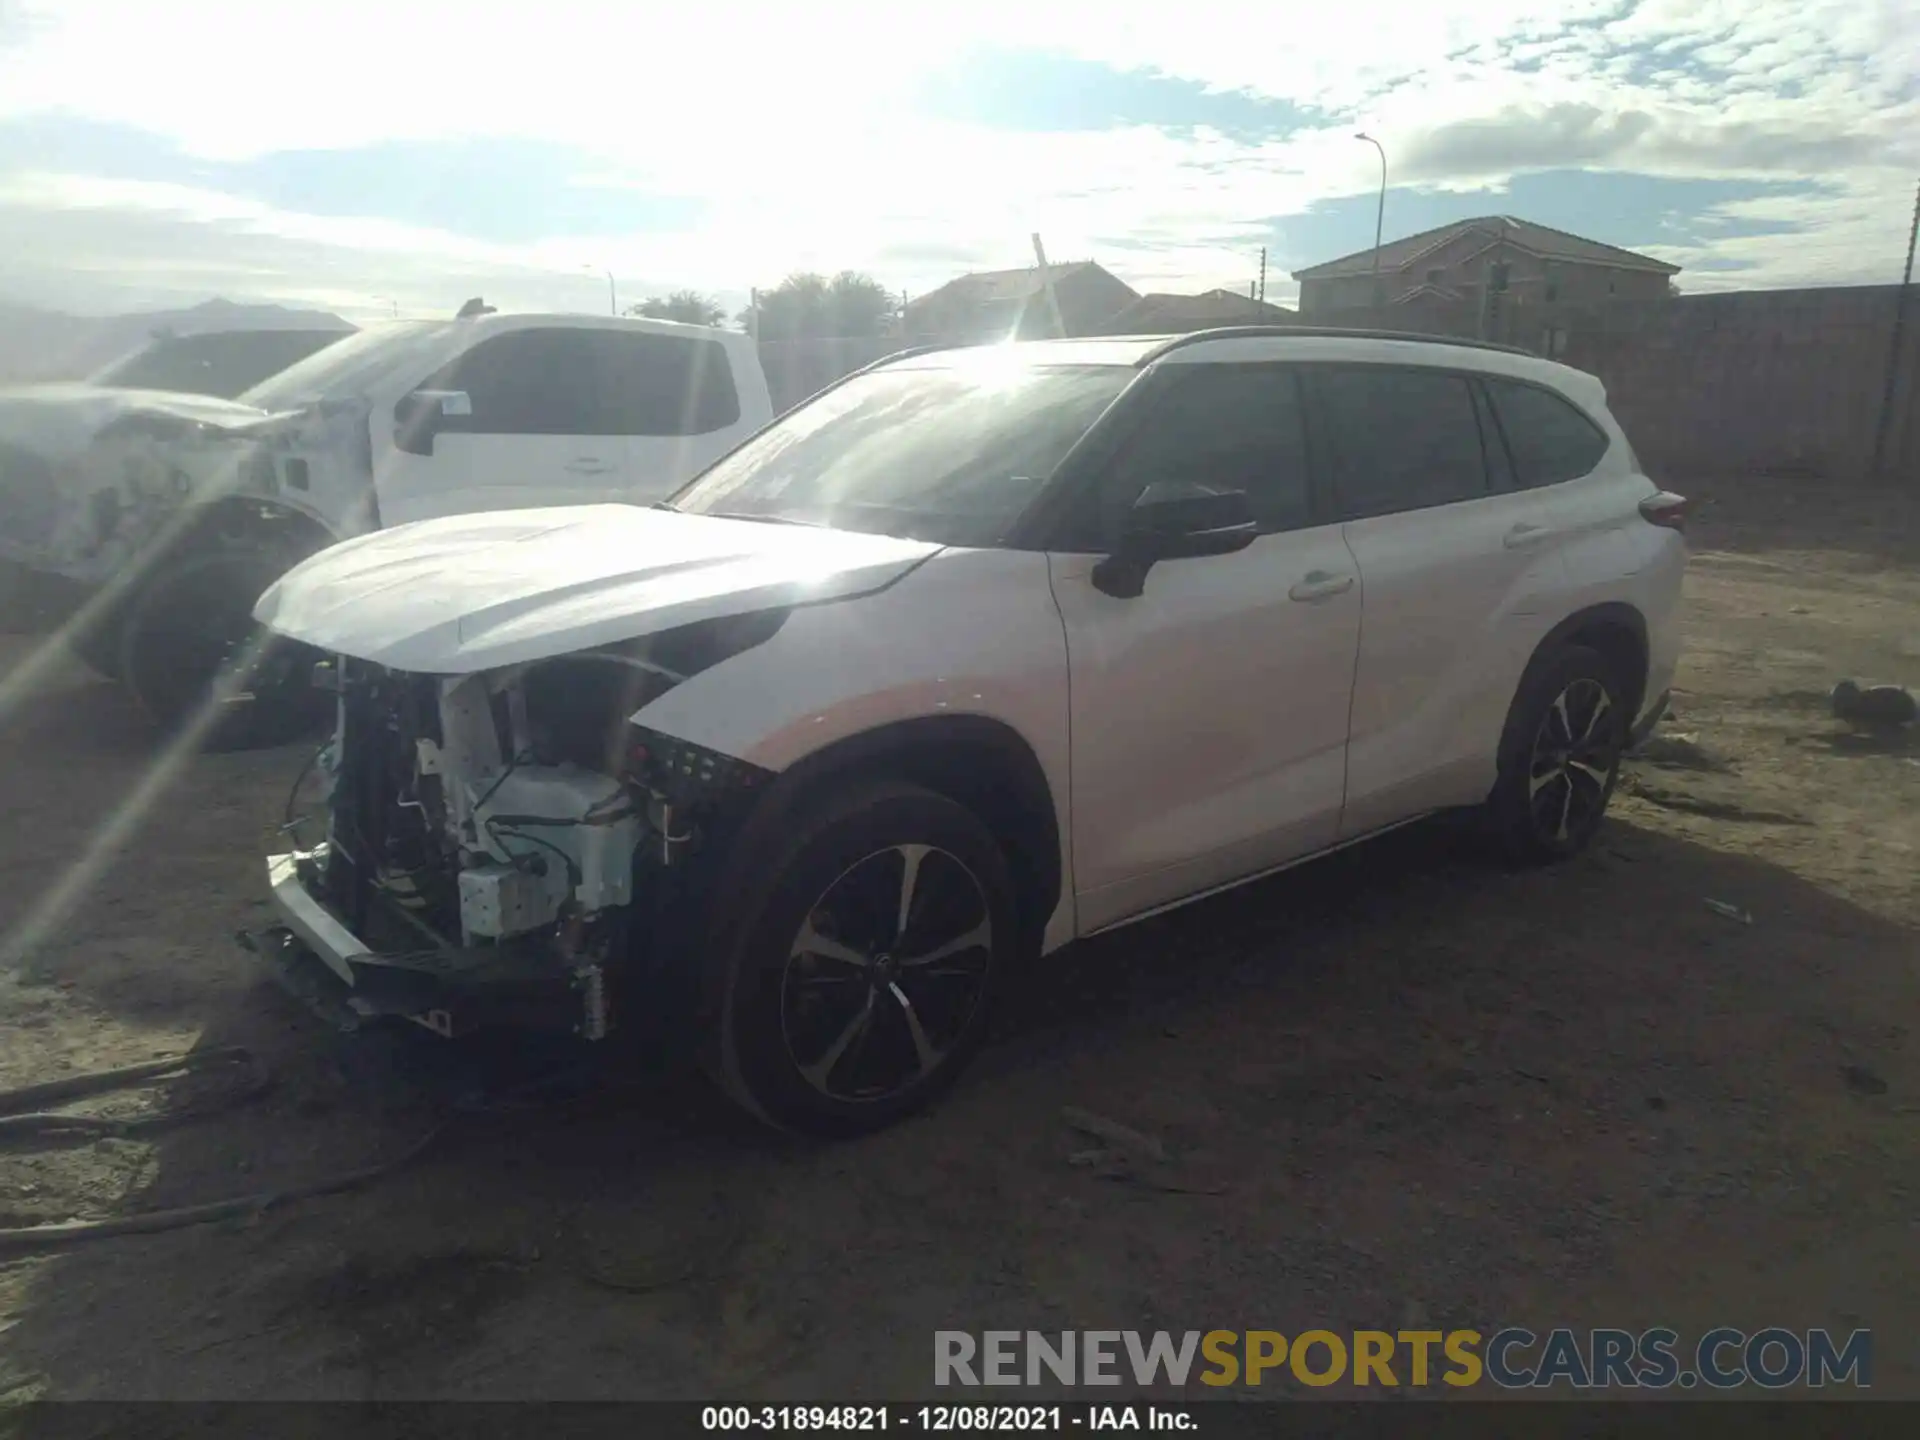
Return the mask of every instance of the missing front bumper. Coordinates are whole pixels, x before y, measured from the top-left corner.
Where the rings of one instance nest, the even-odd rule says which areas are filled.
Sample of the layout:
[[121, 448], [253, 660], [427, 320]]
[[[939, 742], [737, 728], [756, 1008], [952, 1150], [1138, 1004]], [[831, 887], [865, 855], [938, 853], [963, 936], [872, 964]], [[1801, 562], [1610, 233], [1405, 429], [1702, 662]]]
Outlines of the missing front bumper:
[[605, 978], [598, 962], [567, 962], [546, 948], [530, 944], [415, 952], [402, 956], [378, 954], [308, 890], [302, 875], [309, 857], [295, 852], [267, 857], [269, 889], [281, 923], [239, 936], [240, 944], [262, 960], [277, 984], [336, 1029], [353, 1030], [366, 1020], [385, 1017], [403, 1018], [449, 1038], [481, 1028], [504, 1027], [576, 1034], [591, 1041], [604, 1038], [609, 1028]]

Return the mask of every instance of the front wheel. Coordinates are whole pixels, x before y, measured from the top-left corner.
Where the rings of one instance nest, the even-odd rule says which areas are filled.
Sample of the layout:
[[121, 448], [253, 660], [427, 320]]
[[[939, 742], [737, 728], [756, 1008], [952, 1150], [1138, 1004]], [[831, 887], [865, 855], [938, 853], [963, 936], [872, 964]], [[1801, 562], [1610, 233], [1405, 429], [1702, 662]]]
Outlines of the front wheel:
[[822, 1135], [849, 1135], [882, 1128], [929, 1101], [956, 1078], [984, 1039], [993, 992], [1018, 943], [1019, 928], [1008, 865], [992, 835], [971, 811], [938, 794], [901, 783], [854, 787], [821, 803], [780, 845], [754, 894], [743, 897], [742, 922], [723, 954], [727, 972], [719, 1022], [718, 1078], [737, 1102], [774, 1125]]
[[251, 620], [253, 605], [286, 567], [282, 557], [265, 551], [232, 550], [197, 554], [164, 568], [135, 596], [121, 630], [118, 673], [150, 716], [169, 732], [201, 727], [203, 749], [246, 749], [286, 743], [318, 731], [328, 711], [328, 696], [311, 685], [317, 653], [309, 648], [270, 634]]
[[1497, 783], [1487, 805], [1488, 818], [1503, 850], [1515, 863], [1536, 864], [1567, 858], [1585, 848], [1598, 830], [1617, 779], [1629, 723], [1624, 690], [1607, 658], [1589, 647], [1569, 644], [1528, 671], [1515, 698], [1502, 739]]

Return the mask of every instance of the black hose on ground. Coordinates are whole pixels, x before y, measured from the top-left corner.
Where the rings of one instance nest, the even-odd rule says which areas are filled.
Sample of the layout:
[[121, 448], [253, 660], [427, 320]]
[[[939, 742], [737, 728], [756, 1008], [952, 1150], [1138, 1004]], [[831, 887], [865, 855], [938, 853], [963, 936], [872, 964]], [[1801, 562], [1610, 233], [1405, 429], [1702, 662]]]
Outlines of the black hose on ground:
[[[124, 1135], [174, 1124], [251, 1101], [271, 1086], [271, 1076], [251, 1052], [239, 1047], [227, 1047], [102, 1071], [0, 1092], [0, 1144], [15, 1136]], [[225, 1065], [243, 1065], [251, 1072], [246, 1086], [209, 1107], [122, 1119], [73, 1115], [41, 1108]]]
[[[0, 1143], [14, 1136], [118, 1135], [201, 1117], [257, 1098], [271, 1083], [265, 1065], [242, 1047], [226, 1047], [148, 1063], [102, 1071], [0, 1092]], [[207, 1203], [106, 1219], [69, 1221], [23, 1228], [0, 1229], [0, 1255], [38, 1252], [116, 1236], [154, 1233], [221, 1220], [254, 1217], [276, 1206], [351, 1189], [389, 1175], [415, 1160], [442, 1135], [445, 1121], [393, 1159], [296, 1186]], [[248, 1085], [212, 1107], [127, 1120], [67, 1115], [40, 1108], [222, 1065], [246, 1065], [252, 1073]]]

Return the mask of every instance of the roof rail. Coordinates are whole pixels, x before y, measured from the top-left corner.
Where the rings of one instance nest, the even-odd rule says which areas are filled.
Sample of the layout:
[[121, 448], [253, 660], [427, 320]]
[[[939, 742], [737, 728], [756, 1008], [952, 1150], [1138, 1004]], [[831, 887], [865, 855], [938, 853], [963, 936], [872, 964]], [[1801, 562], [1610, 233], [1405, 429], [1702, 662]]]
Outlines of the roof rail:
[[949, 343], [928, 343], [919, 345], [905, 347], [882, 356], [855, 370], [850, 374], [863, 374], [899, 360], [944, 350], [973, 347], [959, 346]]
[[1198, 343], [1229, 339], [1286, 337], [1343, 338], [1402, 341], [1488, 350], [1540, 358], [1535, 352], [1517, 346], [1461, 337], [1386, 330], [1299, 325], [1250, 325], [1223, 327], [1193, 332], [1172, 338], [1143, 355], [1135, 364], [1142, 368], [1174, 350]]

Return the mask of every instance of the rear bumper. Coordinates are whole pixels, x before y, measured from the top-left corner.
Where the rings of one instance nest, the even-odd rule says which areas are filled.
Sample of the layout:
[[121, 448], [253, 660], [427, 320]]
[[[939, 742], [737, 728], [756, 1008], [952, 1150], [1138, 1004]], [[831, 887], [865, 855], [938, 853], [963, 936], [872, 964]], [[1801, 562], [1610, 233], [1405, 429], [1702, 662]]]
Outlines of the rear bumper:
[[604, 977], [598, 964], [571, 963], [541, 946], [410, 952], [405, 956], [379, 954], [309, 890], [305, 877], [319, 860], [315, 855], [292, 852], [267, 857], [268, 888], [280, 923], [238, 936], [240, 944], [262, 960], [277, 983], [333, 1027], [350, 1031], [363, 1021], [386, 1016], [406, 1019], [448, 1037], [491, 1026], [571, 1033], [597, 1041], [608, 1029]]

